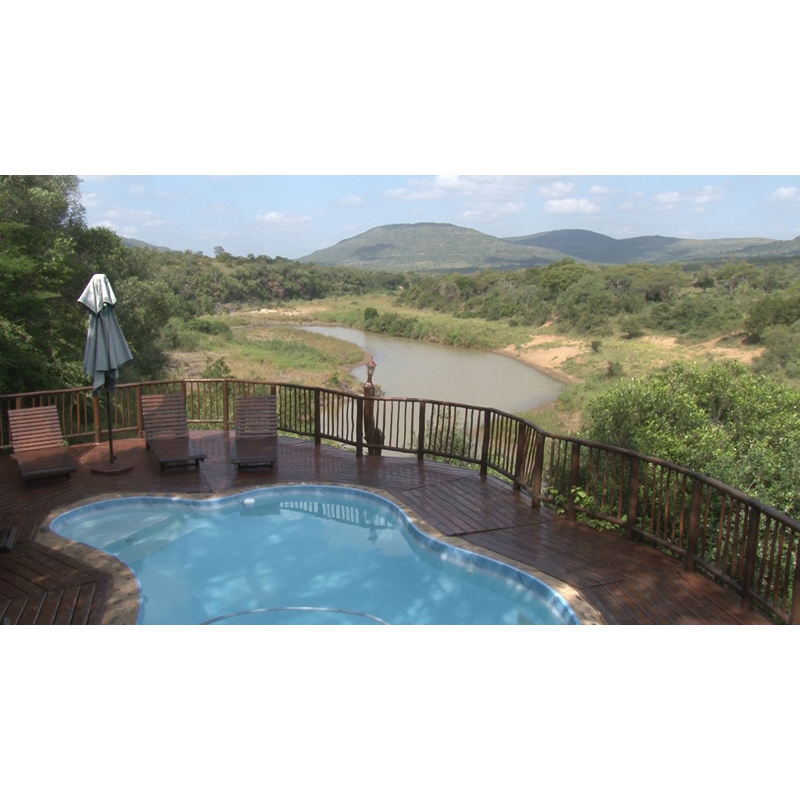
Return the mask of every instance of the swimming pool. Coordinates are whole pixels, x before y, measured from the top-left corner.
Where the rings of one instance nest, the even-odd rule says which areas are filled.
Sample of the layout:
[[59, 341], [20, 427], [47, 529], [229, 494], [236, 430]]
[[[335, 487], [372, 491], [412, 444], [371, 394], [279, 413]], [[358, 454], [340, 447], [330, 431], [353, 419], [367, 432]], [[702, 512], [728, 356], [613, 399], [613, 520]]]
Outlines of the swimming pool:
[[216, 500], [134, 497], [103, 501], [69, 511], [52, 520], [51, 529], [61, 536], [101, 549], [124, 562], [136, 574], [140, 597], [138, 624], [580, 624], [576, 615], [563, 598], [538, 579], [492, 559], [451, 546], [420, 532], [397, 505], [382, 497], [354, 488], [304, 485], [263, 488]]

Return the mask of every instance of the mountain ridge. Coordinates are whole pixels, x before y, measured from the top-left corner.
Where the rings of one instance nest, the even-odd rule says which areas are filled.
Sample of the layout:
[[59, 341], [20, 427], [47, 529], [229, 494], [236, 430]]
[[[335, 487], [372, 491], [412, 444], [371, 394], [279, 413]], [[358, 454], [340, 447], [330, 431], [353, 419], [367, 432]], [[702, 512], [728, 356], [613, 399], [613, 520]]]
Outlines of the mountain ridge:
[[569, 257], [596, 264], [655, 263], [686, 262], [734, 257], [746, 258], [800, 256], [800, 237], [786, 241], [755, 237], [708, 239], [685, 239], [655, 235], [617, 239], [585, 229], [561, 229], [524, 236], [500, 238], [448, 223], [408, 223], [379, 226], [296, 260], [302, 262], [376, 269], [420, 271], [440, 271], [478, 269], [515, 269], [544, 265]]

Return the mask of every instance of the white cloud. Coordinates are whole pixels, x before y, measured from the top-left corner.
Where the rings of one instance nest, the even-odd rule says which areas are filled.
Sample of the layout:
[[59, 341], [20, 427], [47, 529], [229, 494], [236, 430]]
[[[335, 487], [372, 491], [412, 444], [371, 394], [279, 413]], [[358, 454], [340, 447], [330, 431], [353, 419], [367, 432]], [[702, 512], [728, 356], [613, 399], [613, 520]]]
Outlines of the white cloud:
[[590, 194], [601, 196], [611, 196], [619, 193], [620, 190], [615, 188], [594, 185], [589, 190]]
[[543, 209], [544, 213], [557, 214], [586, 213], [596, 213], [601, 210], [597, 205], [584, 198], [565, 198], [563, 199], [552, 199], [547, 201]]
[[82, 205], [86, 208], [95, 208], [102, 204], [103, 200], [105, 199], [105, 195], [93, 192], [82, 193], [81, 198]]
[[417, 189], [404, 188], [390, 189], [383, 192], [383, 196], [390, 199], [400, 199], [412, 201], [419, 200], [432, 200], [442, 198], [446, 193], [442, 188], [436, 187]]
[[565, 183], [561, 181], [556, 181], [548, 186], [540, 187], [539, 192], [542, 196], [554, 198], [559, 198], [564, 197], [572, 192], [574, 187], [574, 183]]
[[108, 216], [112, 219], [118, 219], [127, 222], [131, 222], [138, 223], [145, 227], [157, 227], [163, 225], [168, 224], [168, 220], [161, 219], [155, 215], [153, 211], [149, 210], [139, 210], [121, 209], [120, 208], [108, 210]]
[[461, 179], [459, 175], [445, 175], [441, 176], [436, 176], [433, 180], [434, 185], [443, 189], [457, 189], [470, 188], [470, 183]]
[[358, 195], [350, 195], [339, 198], [336, 202], [336, 204], [342, 206], [348, 206], [352, 207], [362, 205], [364, 202], [364, 198]]
[[272, 211], [265, 214], [257, 214], [257, 221], [269, 224], [291, 226], [302, 225], [311, 221], [311, 217], [307, 215], [298, 215], [284, 214], [276, 211]]
[[134, 184], [129, 187], [128, 190], [129, 193], [138, 195], [142, 195], [146, 192], [146, 187], [142, 184]]
[[94, 227], [102, 227], [107, 228], [111, 230], [116, 230], [116, 225], [112, 222], [108, 220], [103, 220], [95, 225]]
[[618, 211], [627, 211], [635, 209], [635, 204], [632, 202], [625, 202], [616, 207]]
[[800, 202], [800, 190], [796, 187], [780, 187], [771, 195], [770, 200], [774, 202], [785, 203], [791, 203]]
[[517, 213], [525, 209], [525, 203], [521, 202], [517, 203], [512, 202], [508, 202], [499, 208], [497, 213], [503, 215], [512, 214]]
[[660, 203], [673, 205], [676, 203], [685, 203], [701, 205], [719, 201], [723, 198], [724, 193], [721, 187], [713, 185], [691, 190], [685, 192], [669, 191], [660, 193], [655, 196], [655, 200]]

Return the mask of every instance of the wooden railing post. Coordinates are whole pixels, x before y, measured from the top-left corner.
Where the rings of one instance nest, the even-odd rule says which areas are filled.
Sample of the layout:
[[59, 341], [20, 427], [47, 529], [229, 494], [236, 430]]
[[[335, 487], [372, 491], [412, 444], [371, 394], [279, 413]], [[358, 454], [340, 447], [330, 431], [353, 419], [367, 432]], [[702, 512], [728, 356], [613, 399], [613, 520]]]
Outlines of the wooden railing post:
[[136, 386], [135, 398], [137, 421], [137, 438], [144, 438], [144, 430], [142, 404], [142, 388], [140, 384]]
[[484, 409], [484, 426], [482, 446], [480, 465], [480, 474], [484, 477], [487, 473], [491, 430], [491, 413], [489, 408]]
[[793, 577], [792, 594], [792, 599], [789, 614], [789, 624], [800, 624], [800, 539], [795, 550], [795, 572]]
[[227, 379], [222, 381], [222, 425], [223, 433], [227, 435], [230, 427], [229, 422], [229, 387]]
[[419, 416], [418, 439], [417, 455], [418, 461], [424, 461], [425, 439], [426, 411], [426, 403], [424, 400], [420, 402]]
[[314, 438], [315, 446], [319, 447], [322, 441], [321, 430], [321, 391], [319, 388], [315, 388], [314, 393]]
[[745, 544], [745, 559], [742, 580], [742, 605], [745, 609], [752, 610], [752, 591], [755, 572], [755, 563], [757, 555], [757, 547], [760, 522], [760, 510], [751, 505], [748, 521], [747, 536]]
[[543, 433], [536, 432], [534, 443], [535, 448], [532, 487], [532, 508], [539, 508], [541, 501], [541, 493], [543, 478], [544, 452], [546, 437]]
[[356, 456], [360, 459], [363, 455], [364, 423], [364, 400], [363, 396], [357, 396], [356, 401], [357, 405], [356, 428]]
[[95, 444], [100, 444], [101, 440], [101, 424], [100, 409], [99, 396], [93, 394], [92, 400], [93, 406], [94, 428], [94, 438]]
[[700, 528], [700, 521], [702, 498], [702, 483], [696, 479], [693, 479], [692, 488], [688, 535], [685, 567], [687, 572], [692, 572], [695, 570], [694, 559], [697, 554], [699, 542]]
[[573, 441], [571, 451], [571, 458], [569, 484], [567, 488], [567, 518], [571, 521], [576, 521], [576, 513], [573, 488], [577, 487], [580, 473], [580, 444]]
[[634, 535], [633, 531], [638, 519], [639, 479], [640, 462], [638, 458], [629, 458], [629, 481], [628, 490], [629, 494], [625, 528], [625, 535], [626, 539], [632, 540]]
[[520, 491], [520, 477], [527, 453], [528, 430], [528, 426], [519, 422], [516, 446], [516, 455], [514, 471], [514, 480], [513, 487], [514, 491]]

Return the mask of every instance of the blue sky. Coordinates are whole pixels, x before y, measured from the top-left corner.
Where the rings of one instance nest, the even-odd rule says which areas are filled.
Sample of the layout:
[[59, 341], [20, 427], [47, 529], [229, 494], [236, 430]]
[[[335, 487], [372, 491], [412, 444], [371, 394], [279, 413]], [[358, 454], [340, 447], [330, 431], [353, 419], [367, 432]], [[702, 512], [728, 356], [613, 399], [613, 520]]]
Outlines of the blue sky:
[[553, 229], [585, 228], [617, 238], [656, 234], [688, 238], [758, 237], [787, 240], [800, 235], [800, 178], [796, 176], [375, 176], [188, 176], [88, 176], [82, 176], [81, 189], [89, 226], [106, 225], [124, 236], [179, 250], [189, 249], [210, 254], [218, 244], [235, 255], [260, 254], [298, 258], [383, 224], [425, 222], [453, 223], [499, 237], [526, 235]]

